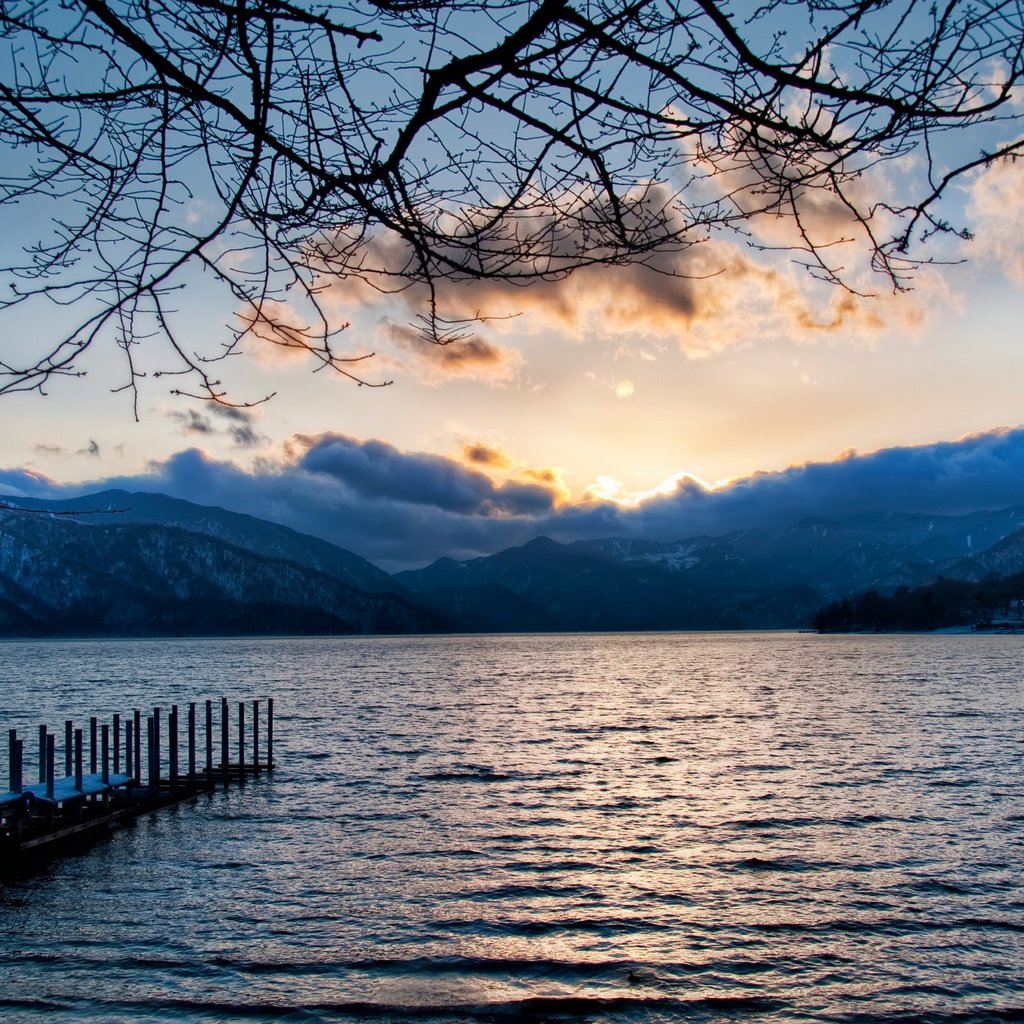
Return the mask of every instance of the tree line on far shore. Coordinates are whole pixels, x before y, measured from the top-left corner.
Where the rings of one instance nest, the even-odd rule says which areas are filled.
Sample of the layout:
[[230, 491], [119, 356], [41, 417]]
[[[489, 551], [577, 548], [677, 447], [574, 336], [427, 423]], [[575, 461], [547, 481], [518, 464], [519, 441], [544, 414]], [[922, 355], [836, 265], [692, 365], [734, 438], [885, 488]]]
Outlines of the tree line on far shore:
[[939, 577], [932, 583], [915, 588], [899, 587], [889, 596], [872, 589], [856, 596], [835, 601], [819, 610], [814, 616], [813, 627], [820, 632], [895, 631], [918, 631], [963, 626], [985, 629], [1003, 623], [1021, 623], [1024, 618], [1024, 572], [1004, 577], [994, 571], [979, 582], [958, 580]]

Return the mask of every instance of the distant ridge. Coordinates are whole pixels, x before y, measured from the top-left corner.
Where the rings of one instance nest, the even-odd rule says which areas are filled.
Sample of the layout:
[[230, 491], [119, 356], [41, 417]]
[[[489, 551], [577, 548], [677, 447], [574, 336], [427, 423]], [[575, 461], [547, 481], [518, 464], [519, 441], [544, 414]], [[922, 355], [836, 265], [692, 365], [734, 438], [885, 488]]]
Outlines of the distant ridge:
[[[0, 510], [0, 635], [40, 636], [411, 633], [432, 632], [447, 628], [447, 619], [380, 585], [381, 572], [349, 552], [256, 519], [148, 494], [151, 502], [137, 502], [132, 513], [163, 521], [124, 522], [125, 515], [68, 517]], [[107, 492], [70, 502], [34, 502], [55, 512], [70, 508], [98, 508], [97, 499], [111, 497], [111, 507], [123, 507], [123, 493]], [[238, 537], [244, 544], [230, 543], [215, 535], [215, 530]], [[206, 530], [189, 530], [165, 521], [172, 518]], [[349, 580], [367, 578], [373, 587], [358, 587]], [[296, 557], [280, 557], [282, 550]]]
[[[213, 537], [262, 556], [285, 559], [332, 576], [339, 580], [367, 590], [393, 591], [397, 587], [392, 577], [359, 555], [323, 540], [247, 514], [232, 512], [219, 507], [202, 505], [156, 493], [138, 492], [112, 489], [71, 499], [54, 500], [0, 497], [0, 501], [23, 508], [75, 513], [75, 521], [107, 526], [128, 523], [146, 523], [175, 527]], [[80, 512], [93, 509], [102, 510], [96, 514]]]
[[1022, 510], [1010, 508], [955, 516], [892, 513], [859, 515], [844, 521], [806, 520], [782, 529], [748, 529], [714, 537], [703, 536], [670, 543], [618, 538], [560, 544], [546, 537], [485, 557], [459, 562], [444, 558], [423, 569], [398, 573], [396, 578], [436, 611], [447, 607], [460, 617], [462, 628], [506, 630], [531, 629], [674, 629], [805, 628], [818, 609], [829, 601], [872, 588], [884, 592], [924, 584], [944, 574], [969, 580], [981, 578], [994, 569], [1004, 573], [1024, 571], [1024, 539]]
[[463, 631], [472, 632], [806, 628], [824, 605], [873, 590], [882, 595], [929, 584], [940, 578], [974, 581], [1024, 572], [1024, 512], [1014, 508], [952, 516], [913, 514], [860, 515], [843, 521], [806, 520], [782, 529], [751, 529], [666, 543], [626, 538], [608, 538], [563, 544], [544, 536], [486, 557], [458, 561], [445, 557], [424, 568], [390, 576], [358, 555], [317, 538], [250, 516], [155, 494], [110, 490], [70, 500], [0, 499], [38, 512], [0, 512], [0, 635], [195, 635], [215, 633], [354, 633]]

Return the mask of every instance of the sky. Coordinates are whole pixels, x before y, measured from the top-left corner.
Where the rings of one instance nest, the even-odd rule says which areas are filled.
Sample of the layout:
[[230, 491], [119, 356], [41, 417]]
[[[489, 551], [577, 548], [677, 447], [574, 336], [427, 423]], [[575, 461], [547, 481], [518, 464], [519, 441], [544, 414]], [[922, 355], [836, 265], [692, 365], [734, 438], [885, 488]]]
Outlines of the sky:
[[[376, 296], [347, 283], [329, 298], [350, 325], [339, 341], [350, 354], [376, 353], [357, 367], [367, 387], [255, 341], [227, 367], [235, 399], [274, 398], [251, 409], [230, 409], [172, 396], [165, 380], [144, 380], [136, 422], [116, 347], [99, 348], [88, 359], [86, 378], [51, 381], [46, 393], [0, 397], [0, 494], [68, 497], [114, 487], [157, 491], [278, 521], [343, 545], [391, 570], [426, 564], [437, 557], [476, 557], [545, 534], [560, 540], [619, 535], [665, 540], [818, 516], [838, 518], [866, 511], [919, 511], [951, 514], [1024, 502], [1024, 459], [1020, 383], [1024, 378], [1024, 166], [1011, 164], [982, 170], [955, 187], [949, 203], [970, 224], [974, 238], [940, 241], [932, 251], [950, 265], [921, 268], [905, 293], [894, 294], [885, 280], [853, 271], [861, 297], [821, 284], [782, 255], [748, 248], [737, 238], [717, 239], [673, 259], [673, 277], [632, 268], [591, 268], [562, 281], [524, 289], [481, 284], [450, 295], [456, 308], [493, 315], [466, 342], [431, 347], [409, 327], [417, 311], [408, 298]], [[225, 334], [230, 317], [197, 279], [177, 299], [187, 337]], [[2, 323], [8, 340], [58, 328], [70, 311], [56, 308], [45, 324], [8, 310]], [[754, 242], [777, 242], [778, 225], [753, 224]]]

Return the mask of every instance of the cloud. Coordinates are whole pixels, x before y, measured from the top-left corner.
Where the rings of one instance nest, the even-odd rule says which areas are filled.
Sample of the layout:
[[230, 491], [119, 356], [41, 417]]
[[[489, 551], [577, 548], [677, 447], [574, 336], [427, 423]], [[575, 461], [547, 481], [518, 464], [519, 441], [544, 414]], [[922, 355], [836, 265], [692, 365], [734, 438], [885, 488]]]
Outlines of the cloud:
[[1024, 283], [1024, 163], [1024, 159], [1004, 159], [989, 166], [975, 179], [970, 190], [968, 211], [974, 231], [974, 237], [967, 250], [970, 256], [998, 265], [1010, 280]]
[[59, 484], [47, 475], [33, 469], [32, 468], [16, 468], [0, 469], [0, 494], [11, 497], [62, 497], [62, 490]]
[[[454, 324], [470, 324], [476, 338], [487, 337], [479, 351], [469, 347], [431, 358], [421, 331], [382, 320], [386, 335], [434, 376], [496, 374], [507, 380], [510, 357], [496, 349], [493, 335], [512, 329], [520, 332], [553, 329], [579, 342], [593, 338], [673, 342], [689, 355], [703, 355], [770, 336], [810, 341], [848, 331], [857, 336], [895, 325], [909, 329], [922, 323], [925, 307], [916, 295], [896, 294], [870, 268], [864, 230], [841, 199], [825, 190], [804, 190], [799, 201], [802, 236], [793, 216], [784, 216], [766, 200], [762, 181], [749, 164], [739, 161], [709, 177], [708, 196], [688, 209], [669, 185], [642, 183], [627, 197], [625, 221], [640, 234], [669, 238], [660, 250], [634, 260], [615, 249], [612, 213], [599, 193], [577, 193], [541, 200], [531, 210], [495, 223], [468, 214], [462, 228], [467, 238], [480, 231], [471, 271], [442, 274], [431, 288], [413, 278], [419, 263], [404, 240], [384, 231], [346, 241], [343, 232], [321, 241], [326, 253], [339, 248], [356, 257], [363, 276], [325, 277], [323, 301], [348, 309], [384, 304], [403, 307], [411, 321], [423, 320], [433, 308]], [[844, 268], [842, 276], [855, 286], [852, 291], [821, 283], [777, 249], [806, 249], [810, 238]], [[722, 202], [753, 213], [748, 223], [754, 248], [711, 233], [700, 212]], [[872, 217], [884, 218], [883, 206], [874, 201]], [[451, 259], [462, 263], [468, 254], [452, 249]], [[581, 258], [587, 265], [568, 273]], [[848, 189], [867, 188], [854, 180]]]
[[255, 424], [258, 414], [257, 410], [214, 404], [211, 408], [214, 416], [225, 421], [224, 431], [231, 439], [235, 446], [241, 448], [255, 448], [263, 446], [269, 443], [269, 438], [256, 431]]
[[466, 463], [503, 469], [509, 466], [511, 459], [504, 453], [481, 442], [463, 445], [463, 458]]
[[[572, 340], [582, 341], [595, 337], [672, 341], [687, 354], [700, 355], [747, 343], [767, 334], [811, 339], [833, 335], [844, 329], [882, 330], [887, 320], [887, 304], [823, 286], [813, 289], [788, 268], [768, 259], [757, 260], [730, 241], [709, 240], [684, 250], [650, 257], [647, 261], [618, 266], [582, 268], [566, 278], [533, 282], [527, 289], [502, 281], [465, 282], [441, 287], [445, 312], [453, 318], [469, 319], [481, 312], [498, 318], [521, 312], [521, 319], [500, 321], [479, 328], [491, 331], [553, 328]], [[403, 293], [410, 315], [416, 315], [415, 291]], [[902, 322], [913, 322], [920, 312], [916, 309]]]
[[505, 452], [480, 442], [463, 444], [462, 461], [469, 466], [479, 467], [493, 476], [497, 475], [505, 479], [507, 485], [530, 487], [539, 484], [544, 494], [550, 496], [557, 507], [572, 501], [572, 495], [563, 478], [563, 471], [550, 467], [531, 467], [515, 459]]
[[247, 303], [236, 311], [236, 320], [246, 341], [246, 353], [257, 362], [273, 368], [289, 364], [324, 352], [330, 338], [350, 326], [347, 322], [327, 323], [318, 309], [306, 310], [315, 314], [310, 321], [294, 302], [264, 297], [257, 303]]
[[379, 440], [362, 441], [342, 434], [328, 433], [316, 436], [302, 436], [295, 439], [303, 451], [295, 463], [299, 469], [332, 477], [347, 488], [354, 496], [371, 501], [392, 501], [433, 506], [448, 512], [489, 516], [533, 514], [553, 507], [555, 500], [551, 490], [536, 483], [507, 482], [499, 485], [485, 474], [447, 457], [425, 453], [404, 453], [392, 445]]
[[[994, 430], [952, 441], [866, 453], [843, 452], [833, 460], [756, 473], [713, 489], [683, 474], [626, 505], [608, 498], [620, 495], [611, 480], [570, 501], [556, 470], [522, 470], [518, 479], [499, 482], [460, 460], [428, 453], [402, 451], [388, 443], [336, 434], [297, 435], [279, 456], [261, 458], [248, 470], [229, 460], [217, 461], [196, 448], [183, 451], [135, 476], [106, 478], [69, 488], [28, 469], [0, 470], [0, 493], [16, 496], [68, 497], [110, 487], [159, 492], [264, 518], [331, 540], [391, 569], [423, 564], [441, 556], [469, 558], [523, 543], [542, 534], [561, 541], [616, 536], [668, 541], [704, 534], [720, 535], [733, 530], [784, 526], [809, 518], [837, 521], [868, 512], [914, 512], [952, 514], [1024, 504], [1024, 428]], [[488, 469], [486, 446], [479, 446]]]
[[172, 410], [167, 413], [167, 418], [179, 424], [183, 434], [204, 435], [210, 435], [216, 432], [210, 418], [199, 413], [193, 409], [185, 411]]
[[75, 455], [83, 455], [95, 458], [100, 458], [101, 454], [99, 444], [94, 440], [90, 439], [85, 447], [77, 451]]
[[457, 337], [443, 345], [433, 342], [419, 329], [410, 325], [384, 321], [382, 331], [405, 355], [398, 360], [422, 381], [433, 384], [452, 378], [477, 379], [493, 384], [506, 384], [514, 380], [523, 363], [522, 353], [517, 350], [489, 341], [478, 335]]
[[[256, 448], [267, 444], [269, 439], [258, 433], [254, 426], [255, 415], [253, 411], [236, 407], [212, 404], [208, 406], [209, 414], [192, 409], [183, 411], [175, 409], [168, 410], [165, 414], [168, 419], [178, 424], [183, 434], [201, 436], [227, 436], [237, 448]], [[222, 424], [216, 422], [217, 418], [227, 422]]]
[[1017, 428], [972, 435], [957, 441], [884, 449], [864, 455], [847, 449], [830, 462], [809, 463], [774, 472], [760, 472], [711, 490], [691, 480], [681, 481], [675, 492], [654, 497], [637, 508], [633, 523], [639, 534], [664, 537], [679, 529], [687, 533], [719, 533], [762, 525], [776, 527], [811, 518], [837, 521], [867, 512], [915, 512], [931, 514], [960, 514], [981, 509], [995, 509], [1024, 503], [1024, 430]]

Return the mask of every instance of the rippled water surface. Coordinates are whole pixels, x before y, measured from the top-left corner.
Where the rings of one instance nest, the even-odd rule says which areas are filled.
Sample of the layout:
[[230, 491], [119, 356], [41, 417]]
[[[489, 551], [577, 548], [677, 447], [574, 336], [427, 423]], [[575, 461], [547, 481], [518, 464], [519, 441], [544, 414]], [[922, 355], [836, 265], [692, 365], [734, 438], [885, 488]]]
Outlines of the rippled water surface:
[[277, 771], [270, 777], [137, 822], [80, 856], [55, 862], [43, 876], [0, 888], [0, 1017], [5, 1021], [721, 1021], [1024, 1020], [1024, 637], [682, 634], [38, 643], [0, 643], [0, 724], [3, 728], [210, 697], [275, 696]]

